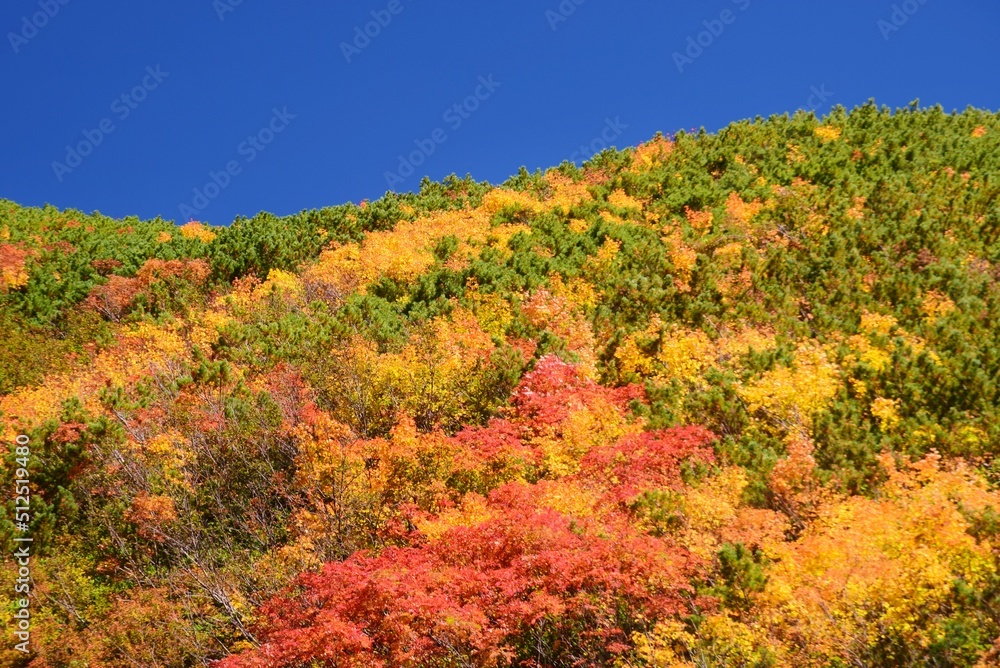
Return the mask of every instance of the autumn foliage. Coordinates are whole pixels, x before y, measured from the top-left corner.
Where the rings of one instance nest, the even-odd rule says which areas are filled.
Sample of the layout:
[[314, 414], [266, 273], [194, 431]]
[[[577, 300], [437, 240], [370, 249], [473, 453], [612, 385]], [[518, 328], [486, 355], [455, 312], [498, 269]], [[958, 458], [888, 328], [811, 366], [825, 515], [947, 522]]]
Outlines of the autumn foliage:
[[[222, 227], [106, 217], [0, 202], [0, 431], [6, 444], [25, 434], [32, 443], [32, 646], [29, 655], [14, 650], [12, 590], [3, 595], [0, 667], [33, 668], [579, 667], [642, 668], [995, 666], [1000, 660], [1000, 283], [998, 118], [982, 111], [901, 110], [865, 106], [819, 119], [807, 113], [734, 124], [716, 134], [679, 134], [535, 174], [524, 170], [499, 186], [452, 177], [414, 192], [278, 218], [266, 213]], [[14, 498], [8, 494], [0, 511], [0, 581], [16, 580]]]

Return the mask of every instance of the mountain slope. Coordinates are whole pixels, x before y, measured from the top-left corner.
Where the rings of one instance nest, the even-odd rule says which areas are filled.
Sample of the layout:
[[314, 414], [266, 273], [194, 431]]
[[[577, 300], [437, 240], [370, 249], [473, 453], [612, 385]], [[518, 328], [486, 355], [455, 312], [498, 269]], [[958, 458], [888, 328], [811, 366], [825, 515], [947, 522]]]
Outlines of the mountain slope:
[[[1000, 118], [984, 111], [888, 110], [870, 105], [819, 120], [807, 113], [736, 123], [717, 134], [679, 135], [540, 173], [522, 172], [497, 188], [465, 178], [423, 183], [420, 192], [278, 218], [265, 213], [224, 228], [0, 205], [0, 423], [9, 444], [22, 433], [31, 443], [32, 654], [0, 654], [7, 665], [223, 666], [475, 666], [989, 665], [1000, 632], [998, 571], [1000, 406]], [[15, 503], [8, 502], [2, 522], [6, 554], [14, 553]], [[6, 558], [3, 575], [15, 581], [18, 565]]]

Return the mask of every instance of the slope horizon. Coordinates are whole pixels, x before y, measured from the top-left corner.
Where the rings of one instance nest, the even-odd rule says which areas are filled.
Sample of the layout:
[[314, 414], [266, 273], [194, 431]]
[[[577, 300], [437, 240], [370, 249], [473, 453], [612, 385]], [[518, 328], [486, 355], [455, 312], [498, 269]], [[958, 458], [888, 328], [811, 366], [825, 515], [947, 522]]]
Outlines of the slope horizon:
[[[477, 179], [475, 174], [459, 175], [453, 172], [438, 180], [432, 179], [430, 175], [424, 174], [419, 182], [442, 183], [450, 179], [471, 179], [486, 186], [501, 187], [524, 174], [539, 174], [558, 168], [567, 163], [579, 168], [585, 168], [588, 162], [607, 150], [611, 154], [632, 149], [657, 137], [674, 138], [681, 134], [714, 136], [733, 126], [746, 123], [760, 123], [779, 118], [789, 119], [799, 114], [813, 115], [819, 123], [835, 115], [849, 115], [862, 107], [873, 107], [894, 114], [917, 111], [937, 110], [952, 115], [971, 110], [989, 113], [1000, 113], [1000, 109], [979, 108], [969, 105], [962, 109], [956, 108], [948, 111], [940, 104], [921, 106], [920, 100], [914, 100], [906, 106], [891, 108], [887, 105], [879, 105], [877, 100], [873, 98], [850, 109], [835, 104], [824, 115], [816, 115], [812, 109], [799, 108], [789, 112], [771, 114], [766, 117], [760, 116], [736, 119], [713, 131], [704, 127], [687, 130], [682, 129], [672, 133], [659, 130], [649, 137], [639, 140], [636, 144], [619, 146], [612, 144], [593, 152], [588, 160], [570, 161], [546, 167], [537, 167], [533, 172], [523, 165], [517, 172], [496, 183]], [[389, 196], [411, 194], [419, 194], [419, 188], [408, 190], [388, 190], [375, 200], [365, 197], [329, 204], [282, 213], [262, 210], [252, 214], [237, 214], [231, 221], [218, 223], [194, 218], [185, 220], [161, 214], [145, 218], [132, 214], [107, 217], [123, 219], [136, 219], [142, 222], [165, 221], [180, 226], [193, 221], [212, 227], [228, 227], [238, 220], [253, 218], [257, 216], [273, 216], [277, 218], [288, 218], [311, 212], [377, 200]], [[87, 215], [106, 216], [99, 208], [89, 212], [70, 206], [63, 209], [48, 202], [34, 207], [0, 195], [0, 201], [6, 201], [23, 206], [42, 209], [52, 207], [64, 212], [74, 212]]]

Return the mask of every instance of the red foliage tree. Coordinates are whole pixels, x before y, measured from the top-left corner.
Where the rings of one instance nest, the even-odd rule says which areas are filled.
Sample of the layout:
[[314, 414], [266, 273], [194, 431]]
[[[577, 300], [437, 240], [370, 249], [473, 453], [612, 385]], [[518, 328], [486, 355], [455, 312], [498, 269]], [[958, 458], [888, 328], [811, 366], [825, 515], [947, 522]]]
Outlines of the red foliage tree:
[[511, 402], [516, 412], [517, 420], [523, 423], [530, 422], [540, 425], [550, 425], [565, 419], [572, 410], [591, 403], [598, 398], [606, 400], [624, 411], [631, 400], [644, 399], [645, 395], [643, 388], [635, 384], [619, 388], [605, 388], [584, 375], [580, 367], [569, 364], [554, 355], [547, 355], [540, 360], [532, 371], [525, 375], [512, 397]]
[[626, 521], [581, 521], [538, 506], [535, 487], [514, 482], [495, 491], [489, 502], [496, 516], [477, 525], [453, 527], [438, 540], [420, 547], [388, 549], [378, 557], [360, 552], [344, 562], [327, 564], [320, 572], [301, 576], [294, 590], [264, 606], [263, 647], [222, 661], [220, 668], [256, 668], [303, 665], [396, 667], [450, 661], [458, 665], [498, 666], [518, 657], [524, 665], [604, 665], [629, 648], [630, 633], [653, 619], [678, 612], [689, 589], [687, 583], [699, 564], [682, 549], [632, 531]]
[[655, 431], [626, 436], [619, 441], [596, 449], [586, 455], [581, 464], [580, 476], [604, 482], [608, 486], [612, 497], [617, 501], [627, 503], [646, 490], [680, 486], [682, 464], [686, 461], [694, 461], [706, 464], [714, 462], [714, 454], [710, 444], [716, 439], [715, 434], [702, 427], [695, 426]]

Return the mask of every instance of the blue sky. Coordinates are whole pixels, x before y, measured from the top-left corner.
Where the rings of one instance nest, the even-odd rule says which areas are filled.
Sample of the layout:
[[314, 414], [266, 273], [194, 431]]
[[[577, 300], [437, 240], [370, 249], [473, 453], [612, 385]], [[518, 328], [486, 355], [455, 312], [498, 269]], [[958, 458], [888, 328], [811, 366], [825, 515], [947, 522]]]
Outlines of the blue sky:
[[869, 99], [898, 108], [919, 97], [922, 105], [999, 109], [1000, 5], [993, 0], [775, 2], [763, 0], [660, 1], [558, 0], [475, 2], [451, 0], [360, 0], [353, 2], [268, 2], [264, 0], [178, 0], [168, 3], [66, 0], [6, 0], [0, 8], [0, 68], [5, 94], [0, 106], [0, 196], [28, 205], [52, 204], [113, 215], [202, 220], [221, 225], [262, 210], [280, 214], [380, 196], [388, 189], [416, 190], [423, 174], [437, 180], [453, 172], [499, 183], [524, 165], [531, 170], [586, 156], [607, 141], [622, 148], [662, 132], [701, 127], [714, 131], [735, 120], [814, 107], [821, 114], [837, 103], [851, 108]]

